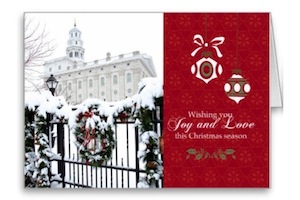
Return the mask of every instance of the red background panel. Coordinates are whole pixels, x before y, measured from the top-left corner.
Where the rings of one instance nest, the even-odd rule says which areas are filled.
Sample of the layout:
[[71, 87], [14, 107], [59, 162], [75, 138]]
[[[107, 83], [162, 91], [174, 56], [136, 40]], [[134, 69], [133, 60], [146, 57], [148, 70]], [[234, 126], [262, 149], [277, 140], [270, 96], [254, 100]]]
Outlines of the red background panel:
[[[165, 13], [164, 18], [164, 187], [269, 187], [269, 58], [269, 13]], [[195, 124], [202, 122], [214, 122], [213, 118], [197, 118], [188, 116], [188, 111], [194, 111], [210, 113], [232, 113], [233, 122], [240, 122], [255, 123], [254, 128], [238, 129], [222, 129], [221, 125], [225, 123], [227, 118], [222, 118], [215, 128], [196, 128]], [[205, 51], [211, 51], [211, 58], [223, 67], [223, 71], [221, 75], [207, 83], [197, 78], [191, 71], [191, 66], [202, 58], [201, 53]], [[237, 68], [241, 69], [243, 78], [247, 79], [251, 87], [251, 91], [244, 99], [237, 103], [229, 98], [224, 90], [224, 86], [233, 74], [232, 70]], [[209, 43], [214, 38], [222, 35], [225, 39], [224, 43], [217, 46], [224, 57], [218, 58], [215, 49], [210, 46], [203, 48], [192, 58], [191, 53], [199, 46], [193, 42], [194, 35], [201, 34], [205, 42]], [[183, 133], [184, 129], [172, 130], [168, 127], [176, 124], [181, 117], [184, 121], [194, 123], [194, 125], [187, 133]], [[191, 139], [188, 135], [193, 132], [200, 134], [210, 134], [221, 135], [222, 139]], [[246, 139], [225, 139], [225, 134], [245, 135]], [[219, 158], [227, 149], [233, 149], [234, 153], [228, 151], [225, 159]], [[199, 152], [195, 154], [188, 154], [187, 149], [195, 149]], [[201, 150], [203, 156], [199, 159], [195, 159]], [[178, 132], [183, 136], [178, 138]], [[217, 153], [217, 159], [213, 156]]]

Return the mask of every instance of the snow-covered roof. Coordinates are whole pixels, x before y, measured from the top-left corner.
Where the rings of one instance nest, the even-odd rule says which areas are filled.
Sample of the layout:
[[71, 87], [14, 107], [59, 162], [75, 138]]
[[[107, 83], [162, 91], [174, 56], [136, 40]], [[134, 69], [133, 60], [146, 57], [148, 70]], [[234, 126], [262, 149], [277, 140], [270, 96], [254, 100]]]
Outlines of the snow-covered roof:
[[[108, 66], [108, 65], [117, 64], [123, 62], [127, 62], [138, 59], [142, 62], [151, 75], [155, 77], [157, 75], [156, 72], [152, 59], [152, 57], [146, 54], [141, 54], [138, 52], [131, 52], [133, 53], [122, 54], [117, 56], [113, 56], [108, 58], [105, 58], [88, 62], [82, 62], [82, 63], [70, 58], [66, 57], [62, 57], [47, 61], [44, 66], [58, 62], [65, 61], [66, 61], [82, 66], [86, 69], [91, 69]], [[65, 70], [57, 71], [53, 74], [62, 74], [67, 72], [69, 73], [78, 71], [83, 69], [81, 68], [78, 68], [74, 69], [70, 69], [67, 71]]]
[[115, 64], [123, 62], [126, 62], [138, 59], [140, 59], [149, 72], [154, 76], [156, 76], [156, 72], [152, 59], [152, 57], [146, 54], [141, 54], [136, 52], [132, 52], [132, 53], [123, 54], [116, 56], [109, 57], [109, 59], [106, 58], [92, 61], [86, 63], [86, 68], [93, 68], [109, 65]]
[[68, 61], [73, 63], [77, 61], [75, 60], [73, 60], [69, 58], [66, 56], [62, 57], [61, 57], [49, 60], [44, 63], [44, 66], [50, 64], [59, 62], [64, 61]]
[[74, 23], [74, 27], [71, 29], [70, 29], [69, 33], [76, 31], [77, 32], [81, 33], [81, 31], [77, 28], [75, 24]]

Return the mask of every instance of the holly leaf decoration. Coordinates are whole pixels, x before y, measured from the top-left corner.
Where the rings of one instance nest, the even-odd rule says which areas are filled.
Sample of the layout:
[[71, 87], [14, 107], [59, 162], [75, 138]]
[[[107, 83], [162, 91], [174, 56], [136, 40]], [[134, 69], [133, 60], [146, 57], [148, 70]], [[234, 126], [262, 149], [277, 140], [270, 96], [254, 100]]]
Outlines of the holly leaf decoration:
[[218, 159], [219, 159], [217, 154], [215, 153], [213, 153], [213, 158]]
[[204, 156], [202, 155], [204, 154], [200, 153], [196, 155], [195, 160], [199, 160]]
[[210, 154], [207, 152], [206, 151], [204, 158], [205, 159], [209, 158]]
[[194, 155], [198, 152], [196, 151], [198, 150], [191, 148], [187, 150], [188, 153]]
[[223, 160], [227, 160], [227, 156], [229, 156], [233, 159], [235, 160], [236, 158], [235, 154], [234, 156], [235, 150], [233, 149], [226, 149], [225, 151], [221, 149], [219, 149], [215, 151], [212, 153], [210, 153], [202, 148], [198, 151], [197, 150], [193, 148], [190, 148], [186, 150], [188, 154], [186, 157], [186, 159], [188, 159], [192, 156], [195, 156], [194, 160], [209, 159], [207, 158], [215, 159], [219, 160], [219, 159]]
[[226, 160], [227, 158], [225, 154], [221, 153], [220, 155], [219, 153], [219, 157], [222, 159], [220, 160]]
[[235, 153], [235, 150], [233, 149], [226, 149], [225, 152], [226, 155], [231, 155]]

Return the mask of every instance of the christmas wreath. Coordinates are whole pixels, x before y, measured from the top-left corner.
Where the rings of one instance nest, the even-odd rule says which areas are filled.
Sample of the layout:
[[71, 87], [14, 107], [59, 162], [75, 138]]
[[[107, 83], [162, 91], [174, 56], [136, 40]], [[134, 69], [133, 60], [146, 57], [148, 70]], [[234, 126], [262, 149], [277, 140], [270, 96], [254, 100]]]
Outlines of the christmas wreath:
[[87, 111], [83, 111], [78, 114], [76, 118], [76, 123], [74, 133], [76, 140], [76, 144], [78, 148], [80, 157], [81, 157], [82, 161], [93, 166], [100, 166], [106, 164], [107, 161], [111, 159], [112, 153], [113, 148], [114, 150], [115, 144], [114, 133], [110, 126], [107, 122], [107, 117], [103, 116], [100, 116], [96, 109], [91, 108]]

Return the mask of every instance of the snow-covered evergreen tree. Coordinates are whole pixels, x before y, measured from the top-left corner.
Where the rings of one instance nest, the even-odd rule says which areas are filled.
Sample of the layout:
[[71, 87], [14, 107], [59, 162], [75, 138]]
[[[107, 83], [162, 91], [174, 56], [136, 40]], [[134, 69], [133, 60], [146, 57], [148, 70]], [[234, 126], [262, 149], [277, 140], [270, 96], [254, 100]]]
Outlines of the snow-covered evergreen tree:
[[51, 158], [53, 154], [51, 151], [49, 144], [49, 140], [47, 134], [46, 135], [47, 125], [46, 119], [42, 116], [38, 116], [37, 129], [38, 130], [37, 135], [37, 142], [39, 146], [37, 152], [36, 170], [35, 171], [32, 178], [36, 178], [36, 186], [39, 187], [50, 187], [50, 179], [51, 175], [50, 168], [50, 158]]
[[35, 163], [36, 158], [34, 146], [34, 125], [30, 118], [32, 114], [34, 118], [34, 112], [30, 110], [26, 107], [25, 110], [25, 164], [24, 168], [25, 182], [25, 187], [35, 187], [36, 180], [33, 177], [34, 171], [36, 170]]

